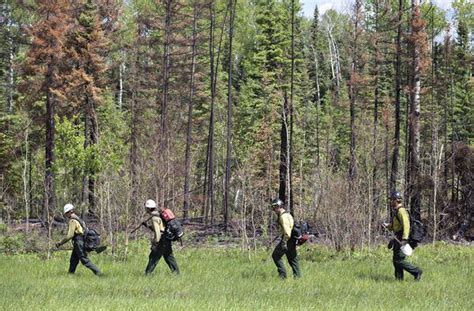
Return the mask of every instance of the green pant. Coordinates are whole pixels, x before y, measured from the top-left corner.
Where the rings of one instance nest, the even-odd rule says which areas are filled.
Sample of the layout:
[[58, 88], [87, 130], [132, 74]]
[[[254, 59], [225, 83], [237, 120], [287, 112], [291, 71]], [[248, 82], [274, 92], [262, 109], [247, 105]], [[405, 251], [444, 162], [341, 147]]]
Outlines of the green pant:
[[296, 242], [294, 239], [290, 239], [286, 244], [287, 248], [286, 247], [286, 251], [283, 246], [283, 240], [277, 245], [272, 254], [273, 259], [277, 268], [278, 273], [281, 278], [286, 278], [287, 276], [286, 270], [282, 258], [285, 254], [292, 269], [294, 277], [300, 277], [301, 275], [298, 260], [296, 248]]
[[87, 252], [85, 249], [84, 242], [82, 238], [76, 237], [73, 241], [73, 250], [70, 259], [69, 273], [75, 273], [76, 268], [80, 261], [83, 265], [90, 269], [94, 274], [98, 275], [102, 274], [99, 268], [94, 265], [87, 256], [88, 256]]
[[172, 242], [163, 236], [162, 236], [160, 240], [157, 244], [152, 244], [148, 264], [146, 268], [145, 273], [147, 275], [151, 274], [154, 270], [161, 257], [164, 257], [165, 262], [167, 263], [170, 269], [174, 273], [179, 274], [179, 268], [175, 258], [173, 254], [172, 247]]
[[404, 274], [404, 270], [416, 277], [421, 271], [422, 270], [413, 265], [406, 260], [406, 256], [402, 253], [401, 249], [401, 245], [396, 241], [394, 241], [393, 256], [393, 263], [395, 270], [395, 278], [398, 280], [403, 280]]

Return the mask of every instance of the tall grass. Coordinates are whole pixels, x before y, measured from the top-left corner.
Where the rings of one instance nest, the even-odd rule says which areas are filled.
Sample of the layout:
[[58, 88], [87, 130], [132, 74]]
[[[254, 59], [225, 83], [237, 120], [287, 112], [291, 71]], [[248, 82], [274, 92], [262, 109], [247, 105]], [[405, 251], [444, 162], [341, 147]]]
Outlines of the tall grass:
[[473, 288], [474, 276], [474, 248], [440, 244], [418, 248], [410, 260], [421, 267], [425, 272], [420, 282], [415, 282], [408, 274], [403, 282], [394, 281], [391, 260], [391, 252], [381, 247], [374, 250], [348, 254], [330, 252], [321, 246], [306, 246], [299, 249], [303, 277], [297, 280], [290, 278], [283, 281], [278, 278], [270, 253], [263, 250], [251, 255], [237, 249], [209, 248], [184, 248], [175, 252], [181, 271], [181, 276], [173, 276], [164, 262], [160, 261], [153, 275], [145, 278], [143, 271], [147, 262], [148, 249], [143, 242], [131, 246], [133, 251], [127, 260], [118, 260], [107, 254], [91, 255], [92, 260], [106, 273], [105, 277], [98, 278], [80, 264], [75, 275], [67, 275], [69, 252], [57, 252], [51, 260], [44, 260], [38, 255], [0, 256], [0, 309], [5, 310], [174, 310], [404, 310], [474, 310]]

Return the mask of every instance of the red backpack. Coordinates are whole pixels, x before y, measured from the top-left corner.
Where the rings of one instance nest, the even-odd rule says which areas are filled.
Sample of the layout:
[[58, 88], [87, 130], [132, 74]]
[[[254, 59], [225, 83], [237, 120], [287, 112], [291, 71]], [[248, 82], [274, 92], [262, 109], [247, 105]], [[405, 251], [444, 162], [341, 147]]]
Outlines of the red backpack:
[[176, 218], [174, 214], [171, 210], [166, 208], [167, 209], [163, 209], [160, 213], [160, 216], [163, 221], [165, 224], [165, 237], [170, 240], [174, 241], [178, 240], [183, 236], [184, 232], [182, 228], [181, 224]]

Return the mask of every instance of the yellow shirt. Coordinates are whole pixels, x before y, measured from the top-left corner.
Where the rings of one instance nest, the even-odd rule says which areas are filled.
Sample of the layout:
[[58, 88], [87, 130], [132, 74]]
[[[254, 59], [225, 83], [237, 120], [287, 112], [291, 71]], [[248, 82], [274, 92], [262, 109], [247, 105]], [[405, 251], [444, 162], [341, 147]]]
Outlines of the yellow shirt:
[[76, 235], [82, 235], [84, 232], [82, 227], [79, 222], [75, 219], [69, 219], [68, 225], [68, 229], [66, 237], [59, 243], [62, 244], [63, 244], [70, 240]]
[[291, 236], [291, 232], [293, 228], [294, 224], [294, 220], [290, 213], [286, 213], [284, 210], [280, 215], [278, 219], [279, 224], [282, 235], [282, 238], [285, 242], [289, 240]]
[[399, 207], [396, 212], [396, 216], [394, 218], [393, 216], [392, 224], [388, 226], [388, 228], [396, 233], [398, 233], [402, 231], [402, 239], [405, 240], [409, 239], [410, 227], [409, 215], [407, 211], [404, 207]]
[[164, 232], [165, 228], [164, 224], [160, 216], [153, 216], [151, 219], [152, 223], [152, 227], [154, 232], [154, 235], [153, 242], [159, 242], [162, 232]]

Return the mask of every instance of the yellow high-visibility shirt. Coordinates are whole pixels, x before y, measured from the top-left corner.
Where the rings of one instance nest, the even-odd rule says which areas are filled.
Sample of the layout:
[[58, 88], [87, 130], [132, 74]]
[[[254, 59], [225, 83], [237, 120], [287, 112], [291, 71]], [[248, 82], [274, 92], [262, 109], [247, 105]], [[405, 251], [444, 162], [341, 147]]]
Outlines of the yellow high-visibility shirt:
[[291, 236], [291, 232], [293, 228], [294, 224], [294, 220], [291, 214], [284, 211], [280, 214], [280, 215], [278, 219], [282, 236], [283, 241], [285, 241], [285, 242], [289, 240]]
[[388, 228], [396, 233], [398, 233], [402, 231], [402, 239], [406, 241], [409, 237], [410, 229], [410, 224], [409, 215], [407, 211], [404, 207], [399, 207], [396, 212], [396, 216], [394, 217], [393, 218], [392, 223]]
[[78, 220], [70, 218], [68, 224], [68, 229], [66, 237], [60, 242], [60, 244], [64, 244], [65, 243], [72, 239], [75, 235], [81, 235], [85, 232], [84, 231]]
[[161, 237], [162, 232], [164, 232], [165, 228], [164, 224], [160, 216], [153, 216], [151, 220], [152, 220], [152, 227], [154, 232], [154, 236], [153, 241], [154, 242], [158, 243]]

